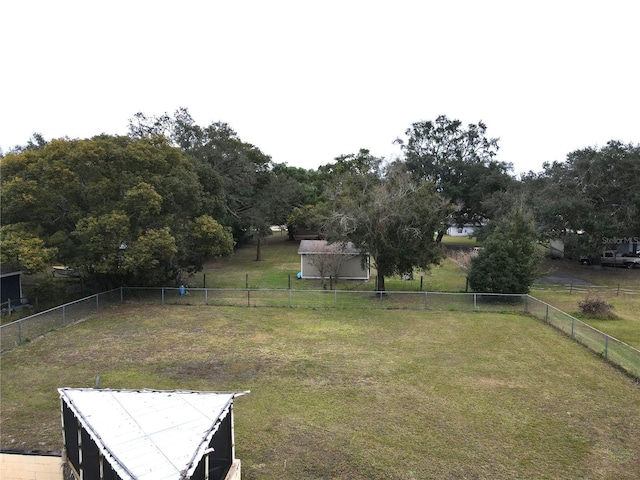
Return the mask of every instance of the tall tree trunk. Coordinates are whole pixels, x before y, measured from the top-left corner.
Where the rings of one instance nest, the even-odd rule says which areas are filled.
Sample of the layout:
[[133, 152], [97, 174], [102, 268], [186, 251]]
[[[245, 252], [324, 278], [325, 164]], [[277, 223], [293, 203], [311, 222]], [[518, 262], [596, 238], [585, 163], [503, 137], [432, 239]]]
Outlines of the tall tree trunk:
[[258, 234], [257, 239], [256, 260], [257, 261], [261, 261], [261, 238]]
[[448, 228], [448, 226], [444, 228], [439, 230], [437, 234], [436, 241], [437, 242], [441, 242], [443, 237], [445, 234]]
[[377, 291], [385, 291], [385, 282], [384, 275], [378, 272], [377, 275]]

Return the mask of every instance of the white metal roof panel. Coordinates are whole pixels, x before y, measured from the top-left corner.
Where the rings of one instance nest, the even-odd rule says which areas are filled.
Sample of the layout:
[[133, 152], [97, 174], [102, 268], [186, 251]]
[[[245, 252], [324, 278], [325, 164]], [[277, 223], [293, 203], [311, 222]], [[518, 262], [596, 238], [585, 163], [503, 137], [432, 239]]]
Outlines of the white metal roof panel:
[[72, 410], [117, 473], [124, 479], [144, 479], [165, 480], [190, 478], [219, 424], [227, 415], [233, 399], [239, 393], [176, 391], [85, 389], [59, 389], [61, 397]]
[[355, 247], [353, 243], [349, 242], [345, 244], [337, 243], [329, 243], [325, 240], [301, 240], [297, 254], [332, 254], [336, 255], [340, 254], [347, 255], [358, 255], [362, 253]]

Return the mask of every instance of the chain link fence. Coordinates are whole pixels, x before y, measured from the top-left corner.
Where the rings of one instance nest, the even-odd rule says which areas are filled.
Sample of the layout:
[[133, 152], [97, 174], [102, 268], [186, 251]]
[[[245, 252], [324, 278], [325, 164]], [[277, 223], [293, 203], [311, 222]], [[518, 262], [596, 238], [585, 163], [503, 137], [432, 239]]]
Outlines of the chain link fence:
[[529, 304], [527, 313], [541, 320], [566, 334], [579, 343], [608, 360], [636, 378], [640, 379], [640, 350], [633, 347], [601, 331], [596, 329], [576, 318], [542, 301], [530, 296]]
[[465, 311], [499, 311], [522, 312], [526, 311], [527, 295], [522, 295], [395, 291], [378, 292], [372, 291], [267, 289], [258, 289], [164, 288], [134, 288], [124, 287], [123, 296], [125, 300], [143, 301], [155, 304], [232, 306], [247, 307], [366, 309], [442, 310]]
[[0, 328], [0, 350], [4, 352], [48, 332], [83, 320], [108, 307], [125, 302], [159, 305], [205, 305], [216, 306], [293, 308], [374, 309], [513, 313], [530, 315], [557, 329], [601, 356], [636, 378], [640, 378], [640, 351], [590, 326], [576, 318], [556, 308], [529, 295], [392, 291], [383, 292], [332, 290], [252, 289], [173, 288], [169, 287], [155, 288], [123, 287], [87, 297], [4, 325]]
[[120, 288], [93, 295], [67, 303], [0, 326], [0, 351], [3, 352], [30, 341], [49, 332], [78, 322], [88, 318], [100, 310], [110, 305], [122, 303], [122, 292]]

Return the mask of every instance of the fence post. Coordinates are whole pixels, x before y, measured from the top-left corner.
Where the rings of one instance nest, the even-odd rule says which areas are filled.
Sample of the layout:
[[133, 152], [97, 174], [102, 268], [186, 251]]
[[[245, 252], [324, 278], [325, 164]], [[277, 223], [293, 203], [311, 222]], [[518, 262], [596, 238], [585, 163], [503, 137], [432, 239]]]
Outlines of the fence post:
[[166, 288], [162, 287], [161, 292], [161, 304], [164, 305], [165, 289]]
[[205, 305], [208, 305], [208, 290], [205, 286]]
[[248, 274], [246, 274], [245, 277], [245, 288], [249, 289], [247, 288], [249, 288], [248, 283]]
[[122, 287], [121, 285], [120, 290], [120, 300], [122, 304], [124, 301], [123, 285]]
[[571, 337], [574, 338], [574, 326], [575, 320], [572, 316], [571, 325]]
[[477, 295], [475, 292], [473, 295], [474, 311], [478, 310], [477, 309]]
[[607, 335], [605, 335], [605, 346], [604, 357], [605, 359], [608, 358], [608, 340], [609, 336]]
[[250, 291], [247, 287], [247, 307], [250, 307]]
[[18, 323], [18, 345], [21, 345], [22, 343], [22, 320], [19, 320]]
[[421, 274], [420, 281], [420, 291], [423, 291], [423, 277]]
[[337, 308], [337, 290], [334, 290], [334, 307]]
[[[292, 308], [292, 291], [289, 287], [289, 307]], [[289, 279], [290, 281], [290, 277], [289, 275]]]
[[549, 323], [549, 306], [550, 305], [546, 304], [546, 308], [545, 321], [547, 323]]

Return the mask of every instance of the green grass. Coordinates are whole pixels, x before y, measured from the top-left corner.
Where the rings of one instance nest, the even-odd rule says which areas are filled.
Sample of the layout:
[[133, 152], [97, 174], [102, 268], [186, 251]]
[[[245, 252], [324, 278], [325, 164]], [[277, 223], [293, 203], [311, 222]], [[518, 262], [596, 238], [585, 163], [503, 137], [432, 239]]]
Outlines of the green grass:
[[102, 388], [139, 388], [213, 390], [251, 390], [251, 394], [235, 400], [237, 456], [242, 459], [244, 479], [298, 478], [303, 479], [336, 478], [361, 479], [412, 478], [604, 478], [631, 479], [640, 477], [640, 392], [638, 384], [569, 339], [532, 318], [509, 314], [403, 311], [401, 315], [382, 310], [249, 309], [233, 307], [143, 306], [128, 304], [80, 324], [57, 331], [2, 355], [2, 448], [59, 450], [61, 446], [58, 387], [92, 387], [98, 374]]
[[[338, 478], [361, 479], [394, 478], [640, 478], [640, 393], [638, 384], [578, 344], [536, 320], [511, 313], [358, 309], [221, 307], [185, 305], [143, 306], [130, 303], [103, 312], [89, 321], [50, 333], [2, 355], [1, 397], [2, 448], [49, 450], [61, 449], [58, 387], [92, 387], [100, 375], [100, 387], [212, 390], [252, 390], [250, 395], [236, 399], [236, 441], [245, 479], [294, 478]], [[287, 289], [290, 275], [293, 289], [321, 289], [320, 282], [294, 279], [299, 267], [298, 244], [274, 235], [263, 248], [263, 261], [255, 262], [255, 246], [239, 248], [232, 258], [213, 262], [190, 285], [227, 288], [269, 288]], [[464, 291], [466, 272], [449, 259], [427, 272], [417, 272], [414, 281], [387, 279], [388, 290], [419, 291], [422, 274], [424, 291]], [[637, 338], [638, 328], [631, 315], [637, 308], [620, 296], [621, 320], [604, 322], [599, 329], [618, 329], [617, 338]], [[568, 305], [579, 300], [555, 286], [541, 292], [552, 305]], [[334, 287], [347, 290], [374, 290], [374, 282], [340, 282]], [[331, 306], [331, 294], [310, 292], [313, 304]], [[354, 293], [354, 306], [369, 303], [376, 298]], [[269, 299], [254, 292], [251, 305], [267, 304]], [[401, 301], [402, 294], [383, 301]]]
[[448, 246], [462, 248], [470, 248], [481, 245], [475, 238], [466, 236], [456, 236], [444, 235], [442, 239], [442, 244], [446, 247]]
[[[607, 300], [614, 305], [618, 319], [603, 321], [580, 317], [577, 302], [584, 297], [584, 290], [574, 290], [571, 294], [568, 287], [544, 285], [544, 289], [534, 288], [531, 295], [577, 317], [596, 328], [636, 348], [640, 347], [640, 270], [634, 270], [592, 267], [584, 267], [577, 262], [566, 260], [545, 260], [541, 267], [540, 276], [562, 275], [568, 285], [573, 278], [601, 287], [610, 287], [600, 289]], [[210, 288], [243, 288], [248, 284], [252, 288], [288, 288], [290, 283], [292, 289], [323, 289], [319, 280], [297, 280], [295, 276], [300, 269], [300, 260], [297, 251], [299, 242], [289, 241], [285, 235], [277, 234], [268, 238], [262, 249], [262, 261], [256, 262], [255, 244], [238, 248], [232, 257], [208, 263], [203, 271], [192, 278], [192, 286], [202, 287], [206, 277], [206, 286]], [[386, 279], [386, 288], [390, 291], [421, 291], [442, 292], [465, 292], [467, 271], [447, 257], [440, 265], [434, 266], [427, 272], [415, 271], [413, 280], [404, 280], [397, 276]], [[340, 281], [333, 284], [334, 289], [371, 291], [375, 290], [375, 269], [369, 281]], [[443, 243], [446, 249], [468, 249], [478, 244], [473, 238], [444, 236]], [[624, 293], [625, 289], [637, 292], [633, 294]], [[619, 285], [623, 293], [616, 293]]]
[[[562, 285], [549, 285], [537, 283], [530, 294], [580, 319], [586, 323], [640, 350], [640, 269], [606, 268], [595, 266], [582, 266], [577, 261], [563, 260], [546, 260], [542, 265], [540, 276], [554, 275], [561, 280]], [[583, 300], [590, 289], [613, 305], [617, 320], [601, 320], [583, 317], [579, 310], [578, 301]]]
[[[247, 245], [237, 249], [231, 257], [220, 259], [206, 264], [204, 270], [193, 277], [190, 284], [195, 287], [205, 287], [214, 288], [243, 288], [247, 285], [251, 288], [289, 288], [289, 281], [293, 289], [323, 289], [320, 280], [297, 280], [296, 275], [300, 270], [300, 257], [297, 253], [299, 241], [289, 241], [287, 236], [277, 234], [268, 238], [266, 244], [262, 246], [262, 261], [256, 261], [256, 245]], [[466, 284], [466, 272], [449, 259], [445, 259], [441, 265], [435, 266], [426, 272], [417, 270], [414, 274], [414, 280], [404, 280], [397, 276], [385, 279], [387, 290], [408, 291], [420, 291], [421, 281], [423, 291], [464, 291]], [[348, 290], [375, 290], [375, 269], [372, 269], [370, 281], [350, 281], [340, 280], [332, 285], [335, 289]]]

